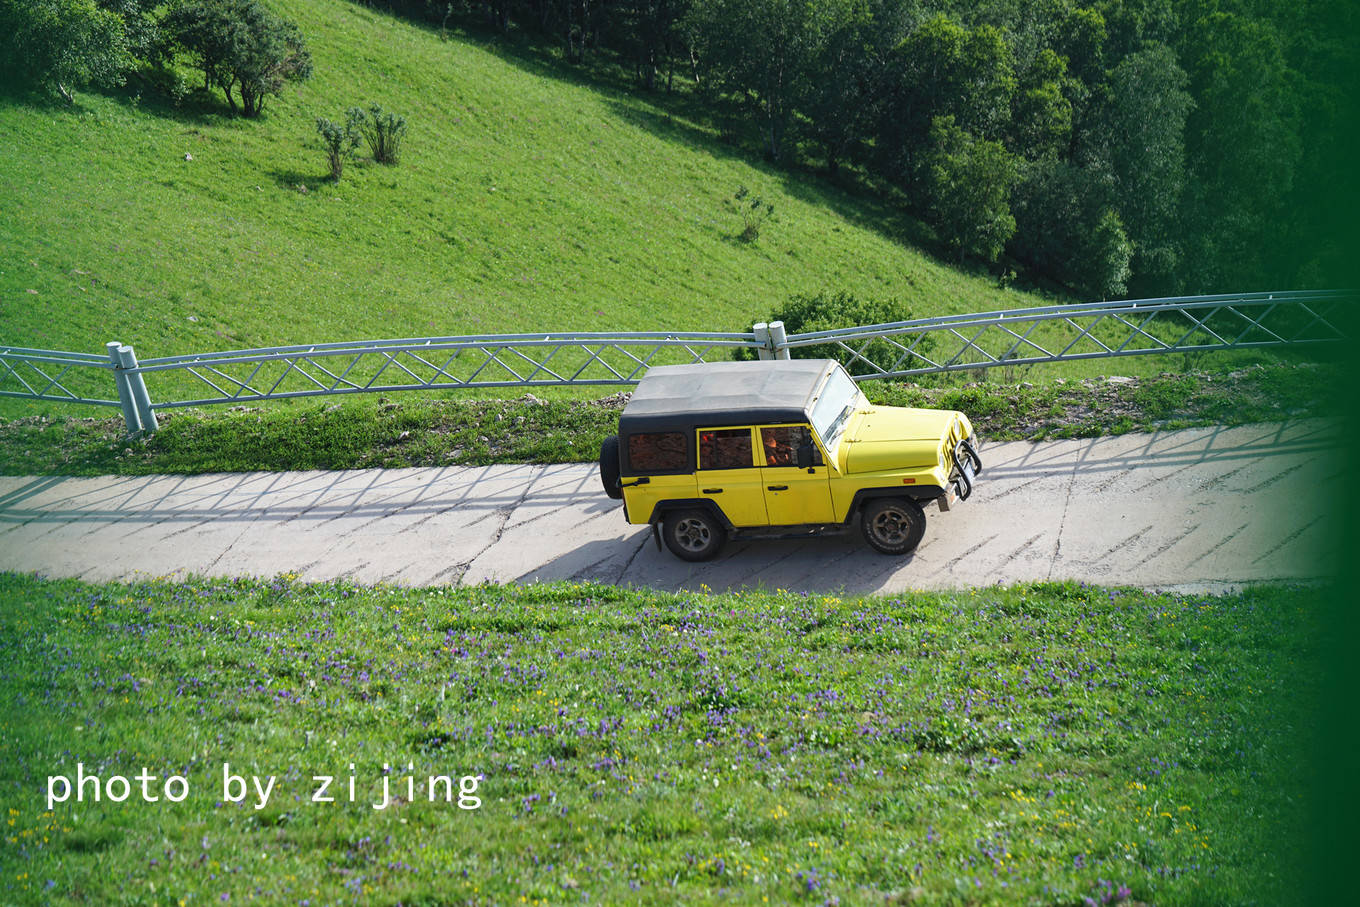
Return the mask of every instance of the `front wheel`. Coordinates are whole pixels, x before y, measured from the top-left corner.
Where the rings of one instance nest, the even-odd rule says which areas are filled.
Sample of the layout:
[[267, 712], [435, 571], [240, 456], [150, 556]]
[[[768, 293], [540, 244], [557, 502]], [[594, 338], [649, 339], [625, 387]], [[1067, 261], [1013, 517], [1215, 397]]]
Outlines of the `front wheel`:
[[703, 561], [716, 557], [726, 540], [726, 529], [710, 512], [695, 509], [668, 513], [663, 518], [663, 537], [666, 545], [677, 557], [689, 561]]
[[913, 551], [919, 544], [924, 535], [926, 519], [921, 507], [913, 501], [902, 498], [878, 498], [867, 503], [861, 512], [861, 530], [868, 544], [881, 553], [892, 555], [902, 555]]

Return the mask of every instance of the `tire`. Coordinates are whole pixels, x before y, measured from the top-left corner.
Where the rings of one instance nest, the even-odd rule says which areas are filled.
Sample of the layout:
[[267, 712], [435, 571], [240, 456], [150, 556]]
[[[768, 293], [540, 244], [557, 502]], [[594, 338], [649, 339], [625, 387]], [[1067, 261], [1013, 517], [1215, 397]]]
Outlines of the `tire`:
[[623, 493], [620, 483], [620, 465], [619, 440], [617, 436], [609, 436], [602, 443], [599, 460], [599, 469], [602, 486], [606, 494], [612, 499], [622, 499]]
[[873, 499], [866, 503], [861, 511], [860, 524], [862, 534], [869, 545], [881, 553], [891, 555], [903, 555], [912, 551], [918, 546], [924, 535], [926, 520], [924, 513], [919, 505], [909, 499], [892, 497]]
[[695, 509], [667, 513], [663, 518], [662, 535], [668, 549], [679, 558], [694, 562], [708, 560], [716, 556], [725, 544], [727, 533], [723, 524], [708, 511]]

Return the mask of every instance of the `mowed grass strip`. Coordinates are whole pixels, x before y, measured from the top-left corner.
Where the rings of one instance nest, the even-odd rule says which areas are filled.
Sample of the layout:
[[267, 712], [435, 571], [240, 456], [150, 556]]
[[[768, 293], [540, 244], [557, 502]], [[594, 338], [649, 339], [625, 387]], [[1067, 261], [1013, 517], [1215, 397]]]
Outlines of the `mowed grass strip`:
[[[48, 415], [0, 421], [0, 474], [123, 475], [525, 463], [591, 462], [597, 458], [602, 439], [616, 432], [623, 394], [590, 401], [525, 397], [515, 400], [430, 400], [411, 393], [386, 398], [160, 413], [161, 430], [149, 439], [127, 441], [122, 418], [87, 419]], [[1001, 373], [984, 382], [940, 387], [864, 382], [864, 389], [874, 402], [892, 405], [957, 409], [967, 413], [984, 440], [1051, 439], [1334, 416], [1339, 374], [1335, 366], [1275, 364], [1219, 373], [1163, 374], [1155, 377], [1003, 383]]]
[[[1308, 742], [1317, 665], [1317, 590], [1265, 587], [1223, 597], [1168, 595], [1060, 584], [854, 600], [775, 593], [681, 595], [573, 584], [404, 590], [272, 580], [93, 585], [0, 574], [0, 691], [9, 705], [0, 737], [0, 784], [8, 810], [0, 850], [4, 900], [52, 903], [398, 903], [669, 903], [710, 899], [821, 903], [1281, 903], [1299, 882], [1291, 867], [1302, 822], [1299, 748]], [[136, 781], [127, 800], [47, 803], [48, 776], [76, 777], [79, 763], [90, 776], [153, 776], [148, 803]], [[476, 811], [428, 795], [429, 777], [480, 776]], [[223, 762], [248, 785], [240, 803], [223, 796]], [[166, 777], [182, 775], [189, 789], [177, 804], [162, 796]], [[312, 801], [324, 774], [333, 803]]]

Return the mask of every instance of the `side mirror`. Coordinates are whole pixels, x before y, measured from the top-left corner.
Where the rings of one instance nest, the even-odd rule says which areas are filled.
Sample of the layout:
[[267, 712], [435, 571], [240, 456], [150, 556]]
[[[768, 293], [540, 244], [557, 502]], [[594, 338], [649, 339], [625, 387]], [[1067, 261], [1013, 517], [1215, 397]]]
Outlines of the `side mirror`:
[[806, 441], [798, 446], [796, 456], [796, 463], [798, 468], [803, 469], [811, 468], [813, 464], [813, 447], [811, 441]]

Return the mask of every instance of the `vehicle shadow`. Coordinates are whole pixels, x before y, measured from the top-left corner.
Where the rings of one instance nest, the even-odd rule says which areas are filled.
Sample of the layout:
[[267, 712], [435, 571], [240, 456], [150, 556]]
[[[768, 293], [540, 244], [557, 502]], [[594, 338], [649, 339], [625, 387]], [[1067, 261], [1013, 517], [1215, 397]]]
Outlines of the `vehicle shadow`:
[[658, 551], [648, 528], [643, 527], [621, 539], [599, 539], [586, 543], [516, 578], [520, 582], [578, 581], [647, 588], [675, 592], [720, 592], [747, 590], [846, 595], [870, 594], [901, 585], [899, 574], [910, 570], [916, 554], [891, 558], [870, 550], [857, 533], [809, 539], [769, 539], [729, 542], [720, 555], [712, 561], [693, 563], [680, 560], [663, 547]]

